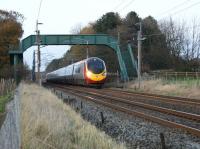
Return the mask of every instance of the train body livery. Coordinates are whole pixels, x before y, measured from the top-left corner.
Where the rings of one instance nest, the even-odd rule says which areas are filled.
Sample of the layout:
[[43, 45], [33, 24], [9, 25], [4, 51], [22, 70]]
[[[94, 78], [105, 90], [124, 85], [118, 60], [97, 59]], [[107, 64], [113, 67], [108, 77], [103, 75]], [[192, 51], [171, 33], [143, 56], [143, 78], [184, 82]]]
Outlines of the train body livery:
[[100, 86], [104, 84], [106, 77], [106, 73], [107, 75], [106, 69], [105, 62], [99, 58], [95, 57], [91, 57], [86, 59], [67, 66], [54, 71], [46, 74], [46, 81], [49, 82], [60, 83], [73, 84], [91, 86]]

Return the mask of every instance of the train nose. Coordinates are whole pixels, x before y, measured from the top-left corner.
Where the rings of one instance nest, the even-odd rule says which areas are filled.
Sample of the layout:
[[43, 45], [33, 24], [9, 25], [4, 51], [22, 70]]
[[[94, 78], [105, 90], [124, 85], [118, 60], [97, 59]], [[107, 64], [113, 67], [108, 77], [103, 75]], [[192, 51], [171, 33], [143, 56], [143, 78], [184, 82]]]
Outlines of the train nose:
[[95, 74], [90, 71], [87, 71], [86, 73], [87, 79], [88, 79], [92, 81], [98, 82], [104, 80], [105, 80], [106, 76], [106, 72], [105, 71], [99, 74]]

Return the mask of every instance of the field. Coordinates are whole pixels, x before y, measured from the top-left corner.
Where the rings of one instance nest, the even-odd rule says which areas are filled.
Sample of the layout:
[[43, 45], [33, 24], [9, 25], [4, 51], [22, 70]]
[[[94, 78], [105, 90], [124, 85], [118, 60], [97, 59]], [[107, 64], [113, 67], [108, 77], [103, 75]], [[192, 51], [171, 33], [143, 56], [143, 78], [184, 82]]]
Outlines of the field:
[[69, 106], [65, 104], [60, 100], [52, 93], [48, 90], [38, 86], [34, 85], [21, 84], [21, 94], [20, 92], [21, 99], [21, 128], [22, 148], [36, 148], [38, 149], [55, 148], [84, 149], [123, 149], [126, 147], [122, 144], [117, 144], [112, 138], [101, 132], [89, 123], [83, 120], [80, 115], [73, 111]]
[[184, 97], [200, 99], [200, 79], [196, 79], [192, 78], [183, 79], [179, 78], [180, 79], [159, 79], [143, 80], [141, 84], [141, 88], [139, 90], [138, 87], [138, 83], [136, 82], [130, 82], [127, 86], [128, 90], [135, 91], [140, 91], [144, 92], [161, 94], [165, 95], [180, 96]]

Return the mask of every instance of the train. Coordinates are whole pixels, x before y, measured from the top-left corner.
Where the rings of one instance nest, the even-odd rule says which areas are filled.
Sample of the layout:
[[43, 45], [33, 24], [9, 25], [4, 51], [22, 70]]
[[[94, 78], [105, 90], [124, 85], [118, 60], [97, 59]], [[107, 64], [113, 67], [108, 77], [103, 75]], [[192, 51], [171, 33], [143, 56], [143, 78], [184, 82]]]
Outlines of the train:
[[85, 59], [67, 66], [54, 71], [46, 74], [46, 82], [58, 83], [62, 83], [76, 85], [91, 86], [100, 87], [104, 84], [106, 79], [107, 73], [105, 62], [101, 59], [97, 57], [91, 57], [86, 59]]

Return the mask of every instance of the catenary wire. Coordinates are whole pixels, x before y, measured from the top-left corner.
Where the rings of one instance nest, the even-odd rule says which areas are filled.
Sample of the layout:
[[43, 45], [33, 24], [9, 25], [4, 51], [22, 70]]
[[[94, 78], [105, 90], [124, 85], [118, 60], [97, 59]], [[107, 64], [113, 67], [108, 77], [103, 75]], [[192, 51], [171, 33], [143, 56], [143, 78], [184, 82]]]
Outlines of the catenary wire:
[[40, 11], [41, 11], [42, 1], [44, 0], [40, 0], [40, 2], [38, 12], [37, 21], [39, 19]]
[[165, 11], [159, 14], [161, 15], [165, 14], [172, 10], [174, 10], [181, 6], [186, 4], [188, 2], [192, 0], [187, 0], [183, 2], [178, 4], [179, 5], [176, 5], [173, 7], [169, 9], [168, 9]]
[[[181, 12], [191, 8], [199, 4], [200, 4], [200, 1], [197, 2], [192, 4], [186, 7], [176, 11], [170, 14], [167, 15], [170, 15], [171, 17]], [[166, 18], [166, 14], [165, 17], [159, 18], [161, 19]]]
[[122, 0], [119, 4], [115, 6], [113, 10], [115, 11], [116, 10], [124, 3], [124, 0]]
[[196, 3], [194, 3], [191, 5], [182, 9], [177, 11], [172, 14], [175, 15], [178, 13], [193, 7], [199, 4], [200, 4], [200, 1]]
[[135, 0], [132, 0], [128, 2], [124, 7], [119, 10], [119, 12], [123, 10], [132, 4]]

